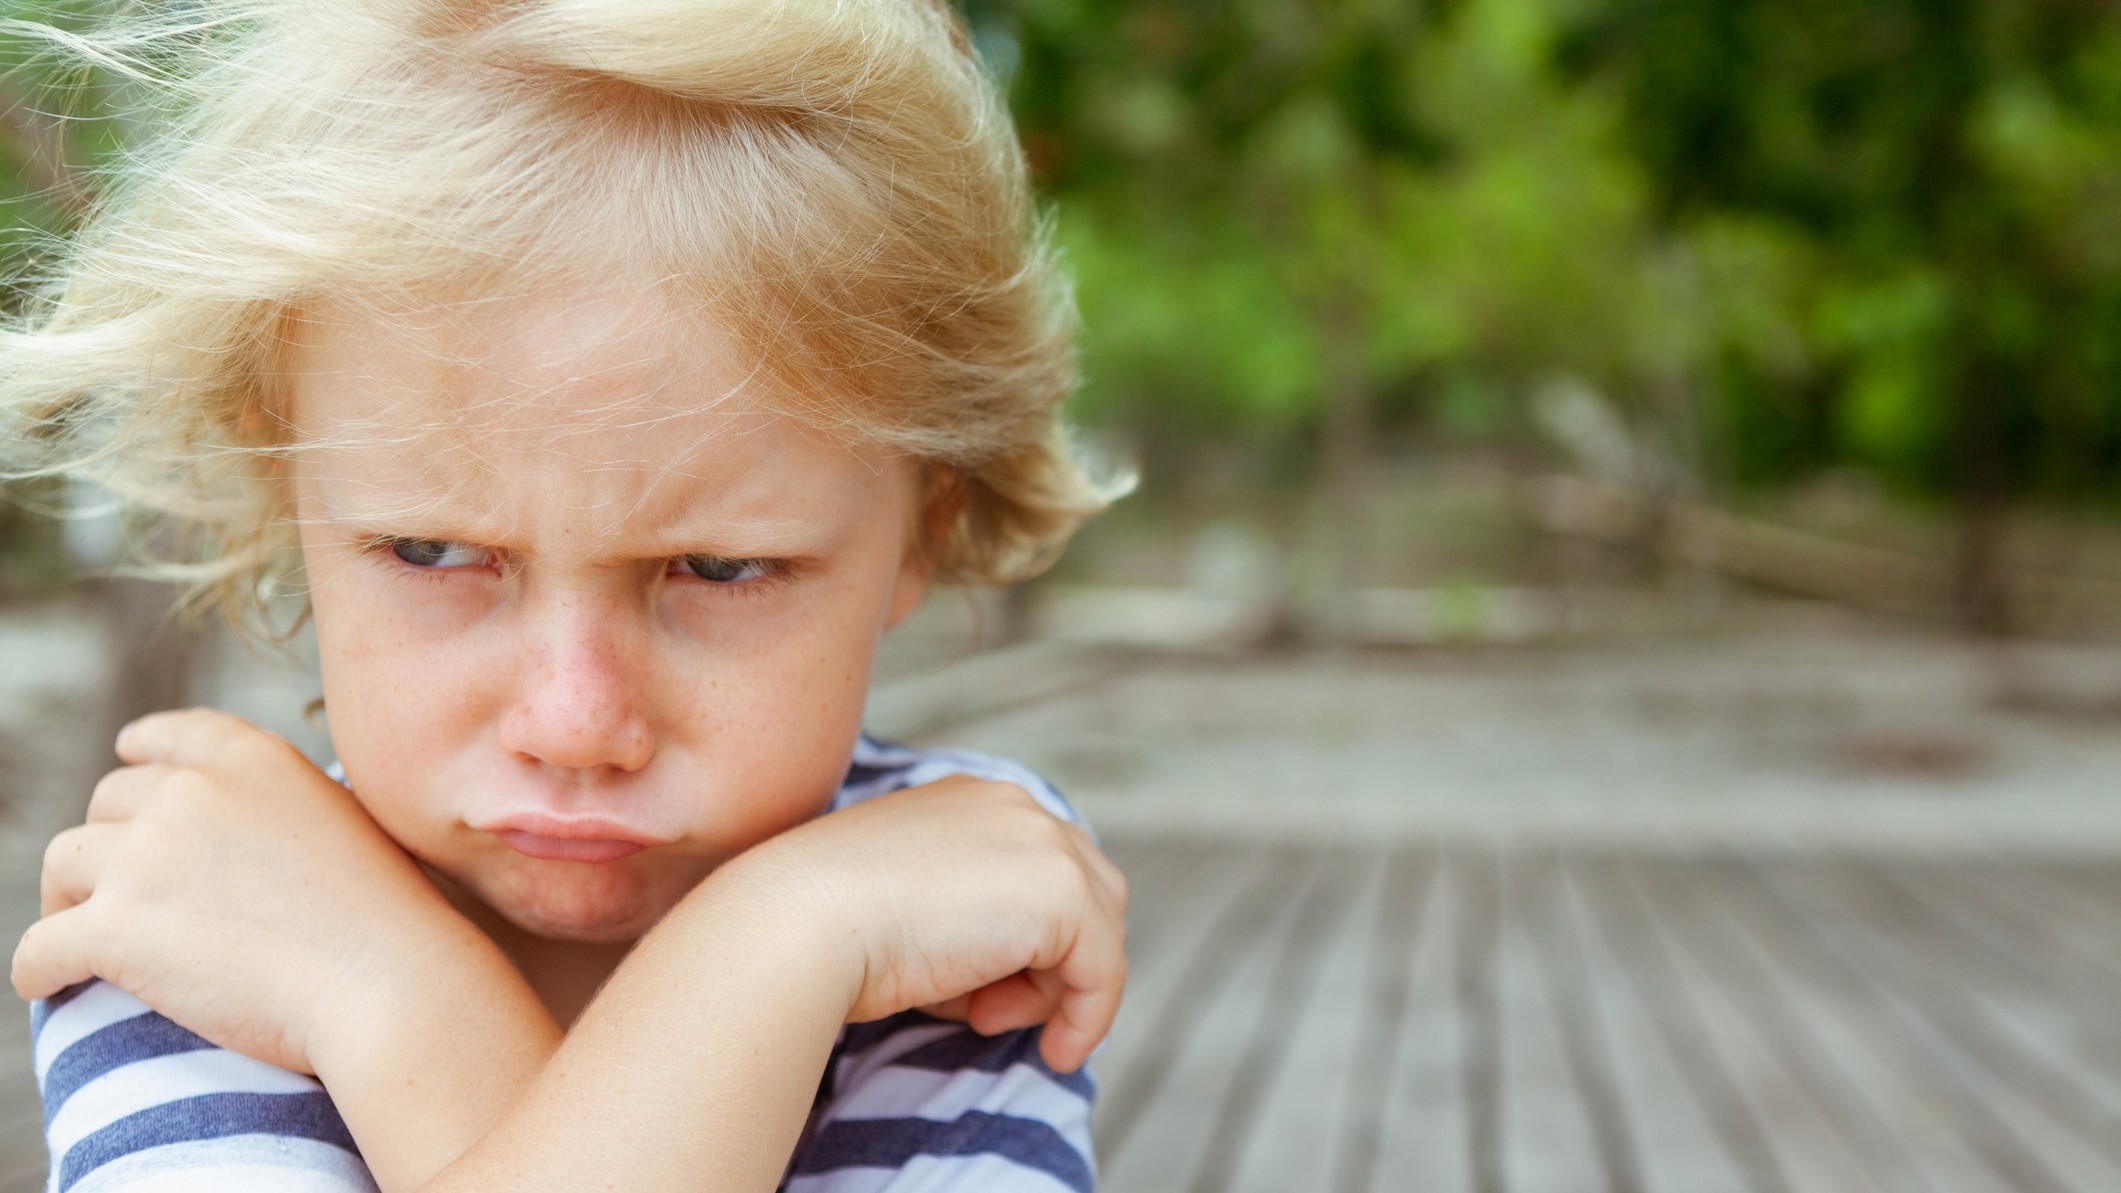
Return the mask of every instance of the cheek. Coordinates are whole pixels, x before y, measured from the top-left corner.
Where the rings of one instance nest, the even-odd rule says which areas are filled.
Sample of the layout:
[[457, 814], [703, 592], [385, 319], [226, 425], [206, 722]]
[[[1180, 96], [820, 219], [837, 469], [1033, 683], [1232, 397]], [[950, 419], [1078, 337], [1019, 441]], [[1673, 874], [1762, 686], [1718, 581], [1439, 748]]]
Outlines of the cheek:
[[429, 793], [446, 779], [443, 768], [478, 736], [478, 724], [489, 715], [493, 694], [482, 691], [483, 677], [493, 673], [476, 654], [476, 638], [456, 636], [439, 644], [370, 578], [344, 568], [311, 589], [326, 723], [335, 750], [357, 794], [385, 831], [412, 848], [447, 826], [449, 813]]
[[[672, 677], [696, 712], [687, 720], [706, 729], [720, 729], [761, 744], [773, 740], [850, 739], [859, 722], [877, 644], [893, 604], [890, 585], [879, 581], [878, 567], [835, 582], [820, 582], [817, 589], [791, 601], [781, 616], [734, 622], [729, 632], [689, 634], [681, 650], [690, 657], [684, 673]], [[799, 758], [810, 752], [791, 744], [788, 751]]]

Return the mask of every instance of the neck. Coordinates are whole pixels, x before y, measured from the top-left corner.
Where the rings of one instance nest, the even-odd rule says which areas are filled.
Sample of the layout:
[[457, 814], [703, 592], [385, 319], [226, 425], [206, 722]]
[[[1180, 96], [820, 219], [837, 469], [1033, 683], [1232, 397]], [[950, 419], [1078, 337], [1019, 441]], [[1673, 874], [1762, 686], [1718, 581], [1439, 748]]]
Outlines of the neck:
[[563, 1031], [569, 1030], [600, 987], [637, 942], [595, 943], [554, 939], [529, 933], [499, 915], [483, 902], [441, 874], [429, 869], [427, 874], [456, 909], [493, 940], [515, 966]]

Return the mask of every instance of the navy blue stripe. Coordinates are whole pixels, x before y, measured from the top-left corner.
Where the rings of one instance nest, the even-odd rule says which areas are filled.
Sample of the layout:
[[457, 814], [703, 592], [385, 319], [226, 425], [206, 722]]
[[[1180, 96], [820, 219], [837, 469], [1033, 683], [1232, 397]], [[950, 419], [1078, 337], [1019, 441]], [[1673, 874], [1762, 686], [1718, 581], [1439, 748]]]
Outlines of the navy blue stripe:
[[908, 1010], [878, 1020], [849, 1024], [843, 1027], [840, 1039], [842, 1055], [855, 1056], [864, 1053], [900, 1031], [912, 1028], [949, 1023], [916, 1010]]
[[60, 1171], [59, 1190], [63, 1193], [96, 1168], [130, 1154], [162, 1145], [256, 1134], [305, 1138], [337, 1146], [358, 1157], [354, 1141], [326, 1094], [319, 1092], [294, 1094], [217, 1093], [176, 1100], [135, 1113], [85, 1137], [66, 1152]]
[[890, 1066], [948, 1072], [971, 1070], [996, 1074], [1018, 1065], [1029, 1067], [1086, 1100], [1094, 1098], [1096, 1088], [1085, 1071], [1062, 1074], [1046, 1065], [1038, 1051], [1042, 1029], [1036, 1027], [987, 1037], [969, 1029], [936, 1039], [888, 1062]]
[[1078, 1193], [1092, 1193], [1093, 1177], [1089, 1162], [1050, 1125], [1036, 1120], [972, 1110], [949, 1122], [912, 1118], [840, 1120], [827, 1123], [791, 1168], [796, 1175], [814, 1175], [852, 1167], [902, 1168], [915, 1157], [995, 1155], [1023, 1167], [1047, 1173]]
[[60, 990], [48, 998], [31, 1002], [31, 1031], [33, 1041], [41, 1033], [43, 1026], [52, 1013], [65, 1006], [95, 985], [98, 980], [92, 978]]
[[69, 1046], [53, 1060], [41, 1088], [47, 1127], [65, 1102], [83, 1085], [119, 1067], [153, 1058], [214, 1048], [210, 1042], [156, 1013], [147, 1012], [105, 1026]]
[[858, 788], [865, 787], [890, 777], [902, 776], [911, 767], [906, 765], [870, 766], [857, 761], [851, 763], [848, 771], [840, 786], [844, 788]]

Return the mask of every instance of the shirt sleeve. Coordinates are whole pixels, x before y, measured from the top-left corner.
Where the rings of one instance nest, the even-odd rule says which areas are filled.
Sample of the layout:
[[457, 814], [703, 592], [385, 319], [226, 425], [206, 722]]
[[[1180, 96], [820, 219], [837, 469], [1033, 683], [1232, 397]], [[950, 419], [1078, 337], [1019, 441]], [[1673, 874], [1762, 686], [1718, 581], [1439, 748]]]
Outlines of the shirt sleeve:
[[1096, 1183], [1089, 1114], [1096, 1089], [1087, 1069], [1066, 1075], [1048, 1068], [1038, 1055], [1039, 1028], [984, 1037], [964, 1026], [910, 1011], [872, 1024], [853, 1025], [844, 1032], [829, 1069], [819, 1112], [790, 1166], [786, 1193], [1090, 1193]]
[[110, 984], [93, 980], [31, 1005], [33, 1065], [43, 1103], [46, 1143], [52, 1161], [47, 1193], [377, 1193], [340, 1116], [316, 1079], [284, 1070], [212, 1045]]
[[950, 748], [914, 748], [864, 735], [859, 740], [848, 776], [833, 803], [834, 810], [900, 789], [925, 784], [951, 775], [966, 775], [1020, 786], [1051, 814], [1094, 833], [1088, 823], [1049, 780], [1018, 761], [982, 752]]

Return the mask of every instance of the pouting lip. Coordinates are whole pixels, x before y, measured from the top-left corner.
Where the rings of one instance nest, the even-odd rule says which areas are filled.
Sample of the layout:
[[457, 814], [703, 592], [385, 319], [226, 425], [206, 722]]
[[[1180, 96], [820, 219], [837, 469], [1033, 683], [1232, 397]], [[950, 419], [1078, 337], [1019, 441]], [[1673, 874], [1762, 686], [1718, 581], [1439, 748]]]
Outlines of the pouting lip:
[[502, 842], [523, 855], [540, 860], [598, 863], [616, 861], [642, 851], [647, 847], [637, 843], [610, 839], [568, 839], [548, 837], [505, 829], [496, 835]]
[[523, 811], [471, 826], [475, 832], [491, 832], [502, 837], [535, 838], [560, 845], [568, 843], [595, 843], [599, 845], [631, 845], [637, 849], [646, 849], [651, 845], [669, 845], [666, 839], [596, 815], [555, 815], [546, 811]]

